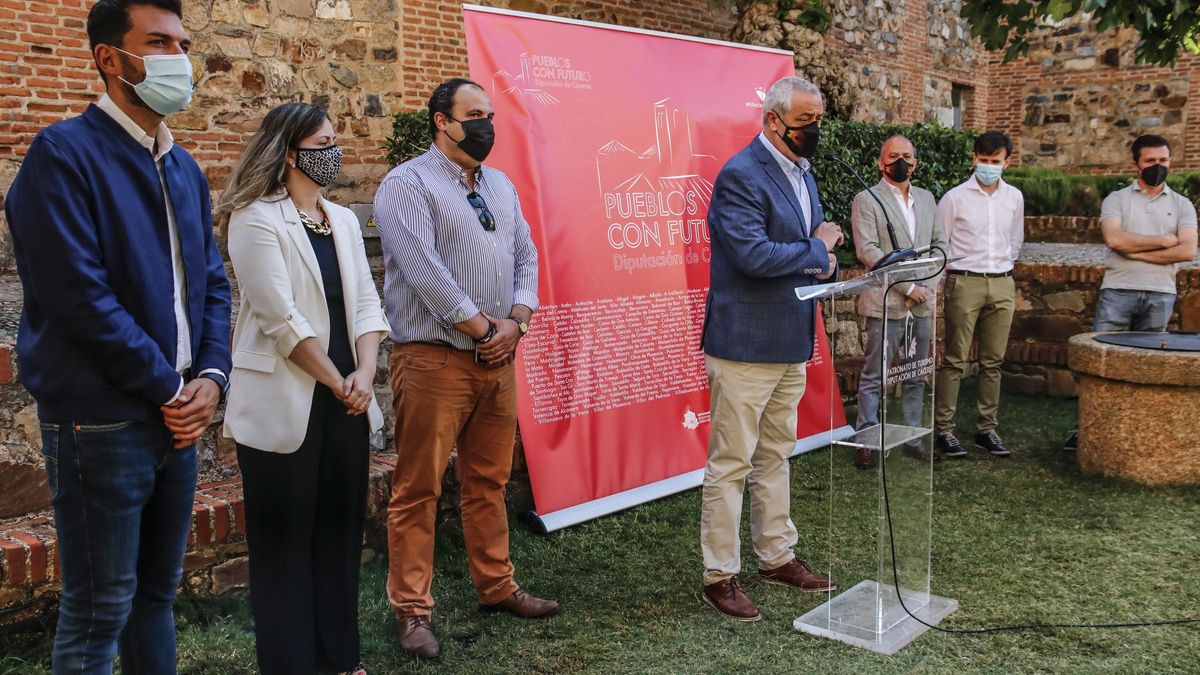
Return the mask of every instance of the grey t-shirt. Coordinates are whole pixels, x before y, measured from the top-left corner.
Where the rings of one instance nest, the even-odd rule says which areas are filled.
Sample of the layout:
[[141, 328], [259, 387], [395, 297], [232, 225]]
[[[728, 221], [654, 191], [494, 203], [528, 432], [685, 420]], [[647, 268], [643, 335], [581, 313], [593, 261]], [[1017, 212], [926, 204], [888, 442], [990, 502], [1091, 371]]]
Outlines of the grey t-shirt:
[[[1100, 219], [1117, 218], [1126, 232], [1151, 236], [1175, 234], [1183, 228], [1197, 228], [1197, 215], [1195, 207], [1190, 200], [1166, 187], [1153, 199], [1149, 198], [1135, 179], [1131, 185], [1108, 195], [1103, 202]], [[1109, 249], [1106, 259], [1106, 272], [1101, 288], [1176, 293], [1176, 263], [1160, 264], [1131, 260]]]

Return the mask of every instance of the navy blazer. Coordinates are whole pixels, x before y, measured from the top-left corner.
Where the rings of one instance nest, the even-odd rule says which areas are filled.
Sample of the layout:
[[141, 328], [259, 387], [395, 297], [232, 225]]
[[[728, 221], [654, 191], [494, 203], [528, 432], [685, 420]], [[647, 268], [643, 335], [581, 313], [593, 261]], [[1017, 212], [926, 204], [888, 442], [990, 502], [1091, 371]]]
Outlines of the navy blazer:
[[804, 176], [811, 205], [812, 223], [806, 223], [796, 194], [775, 157], [756, 139], [728, 161], [717, 176], [707, 217], [712, 243], [711, 276], [702, 341], [703, 350], [713, 357], [746, 362], [773, 363], [798, 363], [810, 360], [813, 354], [816, 301], [800, 301], [793, 292], [796, 287], [821, 283], [814, 275], [828, 271], [828, 249], [822, 240], [808, 236], [825, 218], [811, 171]]
[[[5, 203], [25, 298], [17, 342], [21, 380], [37, 402], [42, 422], [89, 420], [162, 422], [159, 407], [175, 396], [181, 378], [175, 369], [177, 330], [174, 308], [174, 276], [164, 196], [153, 156], [104, 111], [91, 104], [82, 115], [44, 128], [32, 142]], [[162, 159], [178, 228], [187, 287], [186, 308], [190, 325], [193, 371], [215, 368], [230, 373], [230, 288], [212, 231], [209, 184], [194, 159], [177, 144]]]

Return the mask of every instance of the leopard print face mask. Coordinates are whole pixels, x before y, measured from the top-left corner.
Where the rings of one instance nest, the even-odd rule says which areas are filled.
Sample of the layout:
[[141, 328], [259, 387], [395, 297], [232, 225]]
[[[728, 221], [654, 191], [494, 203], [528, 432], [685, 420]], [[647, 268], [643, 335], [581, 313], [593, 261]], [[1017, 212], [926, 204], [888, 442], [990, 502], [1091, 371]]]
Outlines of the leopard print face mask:
[[296, 148], [296, 159], [295, 168], [301, 172], [321, 187], [325, 187], [333, 183], [339, 173], [343, 154], [340, 146], [335, 145], [322, 148]]

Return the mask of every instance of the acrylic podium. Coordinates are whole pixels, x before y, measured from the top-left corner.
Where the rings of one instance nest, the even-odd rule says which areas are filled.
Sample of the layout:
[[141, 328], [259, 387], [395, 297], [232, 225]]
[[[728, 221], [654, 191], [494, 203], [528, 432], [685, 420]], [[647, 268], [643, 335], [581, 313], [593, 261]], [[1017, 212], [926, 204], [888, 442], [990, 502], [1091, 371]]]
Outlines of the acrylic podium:
[[[931, 594], [930, 553], [932, 524], [934, 328], [921, 335], [910, 312], [890, 317], [884, 302], [884, 325], [892, 324], [886, 344], [876, 371], [881, 373], [877, 423], [857, 429], [853, 435], [835, 441], [830, 451], [829, 574], [840, 590], [829, 593], [828, 601], [793, 621], [796, 629], [886, 654], [895, 653], [958, 608], [957, 601]], [[941, 257], [907, 260], [844, 282], [795, 289], [799, 299], [822, 299], [836, 376], [838, 361], [865, 352], [865, 331], [859, 327], [857, 305], [860, 294], [894, 287], [905, 290], [912, 281], [932, 277], [942, 266]], [[861, 448], [872, 450], [876, 466], [870, 471], [855, 470], [852, 461]], [[932, 308], [929, 325], [936, 327], [936, 301], [931, 297]], [[839, 397], [833, 395], [830, 407], [843, 405]]]

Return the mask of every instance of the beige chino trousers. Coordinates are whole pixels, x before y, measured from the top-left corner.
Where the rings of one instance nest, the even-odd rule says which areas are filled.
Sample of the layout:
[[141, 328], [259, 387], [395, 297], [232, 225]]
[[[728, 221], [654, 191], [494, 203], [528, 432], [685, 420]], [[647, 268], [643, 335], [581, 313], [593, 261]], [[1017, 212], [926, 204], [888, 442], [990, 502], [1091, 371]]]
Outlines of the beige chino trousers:
[[1001, 372], [1015, 310], [1015, 282], [1012, 276], [990, 278], [962, 275], [949, 275], [944, 305], [945, 335], [943, 359], [936, 376], [934, 421], [936, 432], [953, 431], [961, 379], [965, 375], [969, 350], [973, 337], [978, 333], [979, 349], [979, 370], [977, 434], [997, 428], [1001, 393]]
[[705, 567], [704, 582], [705, 586], [739, 574], [741, 563], [739, 528], [745, 488], [749, 488], [751, 503], [751, 536], [760, 569], [773, 569], [792, 561], [798, 533], [790, 517], [789, 459], [797, 442], [797, 407], [806, 385], [806, 364], [747, 363], [706, 356], [706, 366], [711, 392], [711, 433], [703, 485], [701, 525], [701, 544]]

